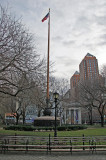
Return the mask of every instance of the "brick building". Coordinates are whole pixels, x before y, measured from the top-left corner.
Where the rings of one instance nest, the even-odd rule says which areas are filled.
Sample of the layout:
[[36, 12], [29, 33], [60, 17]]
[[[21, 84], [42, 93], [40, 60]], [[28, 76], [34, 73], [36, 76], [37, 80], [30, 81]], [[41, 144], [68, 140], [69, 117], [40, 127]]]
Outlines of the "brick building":
[[[104, 86], [104, 81], [105, 81], [101, 75], [99, 73], [98, 65], [98, 61], [95, 56], [94, 56], [89, 53], [87, 53], [85, 57], [84, 57], [79, 65], [79, 72], [77, 71], [74, 73], [70, 80], [70, 99], [71, 103], [77, 104], [76, 103], [79, 98], [78, 94], [79, 90], [78, 92], [78, 87], [76, 86], [81, 85], [80, 83], [84, 82], [88, 82], [92, 81], [91, 82], [96, 79], [97, 81], [97, 79], [101, 81], [101, 84], [102, 82]], [[89, 112], [86, 108], [82, 107], [81, 108], [81, 115], [82, 123], [84, 123], [89, 121]], [[100, 115], [96, 108], [94, 110], [94, 107], [92, 111], [93, 121], [96, 122], [100, 122]], [[76, 107], [75, 105], [74, 107]]]
[[89, 53], [87, 53], [87, 54], [81, 62], [79, 66], [80, 76], [80, 81], [89, 80], [95, 79], [100, 77], [99, 76], [98, 62], [95, 56], [94, 56]]

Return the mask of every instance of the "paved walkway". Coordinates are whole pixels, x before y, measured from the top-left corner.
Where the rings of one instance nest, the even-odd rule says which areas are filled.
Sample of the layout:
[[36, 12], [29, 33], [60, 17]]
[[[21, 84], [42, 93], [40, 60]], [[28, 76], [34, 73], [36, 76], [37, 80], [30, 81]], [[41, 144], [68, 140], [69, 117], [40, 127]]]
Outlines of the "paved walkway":
[[48, 154], [48, 155], [45, 153], [30, 153], [26, 154], [22, 153], [12, 153], [0, 154], [0, 160], [106, 160], [106, 153], [104, 152], [102, 153], [96, 153], [92, 155], [91, 153], [83, 153], [85, 154], [79, 153], [73, 153], [72, 155], [69, 153], [51, 153], [51, 155]]

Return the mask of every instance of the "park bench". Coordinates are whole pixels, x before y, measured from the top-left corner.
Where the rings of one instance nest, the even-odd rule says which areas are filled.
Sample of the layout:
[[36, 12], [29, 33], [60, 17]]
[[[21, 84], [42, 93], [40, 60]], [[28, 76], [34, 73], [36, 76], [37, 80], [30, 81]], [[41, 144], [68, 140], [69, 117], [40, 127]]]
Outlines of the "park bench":
[[106, 136], [97, 136], [95, 137], [96, 145], [96, 151], [104, 151], [105, 150], [106, 152]]
[[28, 136], [20, 136], [14, 135], [16, 136], [4, 136], [0, 137], [0, 147], [1, 153], [3, 152], [5, 153], [7, 151], [26, 151], [24, 152], [33, 151], [48, 151], [48, 137], [44, 137]]
[[72, 152], [77, 151], [82, 151], [87, 150], [92, 151], [92, 154], [96, 149], [96, 144], [94, 140], [90, 137], [86, 137], [82, 136], [84, 137], [51, 137], [49, 141], [49, 150], [50, 152], [53, 151], [51, 152], [56, 151], [70, 151], [72, 155]]
[[14, 135], [16, 136], [0, 136], [0, 149], [1, 153], [5, 153], [9, 151], [25, 151], [25, 153], [26, 153], [30, 151], [45, 151], [48, 153], [60, 151], [69, 152], [72, 154], [72, 152], [84, 151], [88, 151], [92, 153], [96, 152], [97, 151], [106, 151], [106, 136], [105, 136], [85, 137], [84, 135], [81, 137], [51, 137], [49, 134], [49, 137], [45, 137], [27, 136], [20, 136]]

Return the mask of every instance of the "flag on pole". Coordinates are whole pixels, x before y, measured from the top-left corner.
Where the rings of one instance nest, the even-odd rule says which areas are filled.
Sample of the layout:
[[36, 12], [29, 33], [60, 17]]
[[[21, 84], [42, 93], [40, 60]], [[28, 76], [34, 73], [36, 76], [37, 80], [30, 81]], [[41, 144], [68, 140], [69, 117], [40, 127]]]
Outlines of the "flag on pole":
[[49, 17], [49, 11], [46, 16], [42, 19], [42, 23], [43, 22]]
[[50, 50], [49, 52], [50, 48], [49, 50], [50, 46], [50, 9], [49, 7], [49, 11], [46, 15], [41, 21], [43, 22], [49, 18], [48, 25], [48, 50], [47, 63], [47, 109], [48, 107], [49, 93], [49, 54]]

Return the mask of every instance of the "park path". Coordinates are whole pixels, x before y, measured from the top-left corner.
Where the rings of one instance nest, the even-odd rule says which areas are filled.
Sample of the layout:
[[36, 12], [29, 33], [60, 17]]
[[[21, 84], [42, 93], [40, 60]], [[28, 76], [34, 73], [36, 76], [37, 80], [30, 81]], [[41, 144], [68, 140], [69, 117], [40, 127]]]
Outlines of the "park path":
[[31, 154], [27, 153], [29, 154], [17, 153], [9, 153], [7, 154], [0, 154], [0, 160], [106, 160], [106, 153], [102, 153], [90, 154], [92, 153], [88, 154], [89, 153], [85, 154], [86, 153], [82, 154], [83, 153], [79, 154], [81, 153], [75, 153], [72, 155], [71, 155], [68, 153], [53, 153], [50, 155], [48, 155], [44, 153], [29, 153]]

